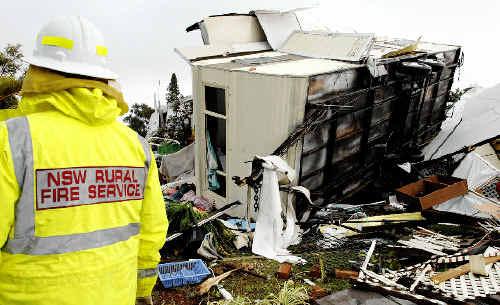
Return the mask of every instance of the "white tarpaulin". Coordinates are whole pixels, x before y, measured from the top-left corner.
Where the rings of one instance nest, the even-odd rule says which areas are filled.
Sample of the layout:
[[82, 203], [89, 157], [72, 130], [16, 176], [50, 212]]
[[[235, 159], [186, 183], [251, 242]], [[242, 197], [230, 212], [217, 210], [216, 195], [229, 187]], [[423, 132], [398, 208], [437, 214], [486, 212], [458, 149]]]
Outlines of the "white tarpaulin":
[[[279, 186], [279, 176], [286, 176], [291, 183], [295, 178], [295, 172], [284, 160], [277, 156], [268, 156], [266, 157], [256, 157], [264, 161], [263, 166], [264, 169], [260, 200], [252, 249], [253, 253], [281, 262], [298, 263], [305, 262], [301, 258], [290, 254], [287, 248], [300, 242], [300, 227], [296, 224], [297, 220], [291, 199], [282, 204]], [[284, 224], [282, 216], [285, 212], [286, 220], [286, 228], [284, 229]], [[294, 190], [301, 191], [300, 187]]]
[[[470, 152], [464, 159], [456, 169], [452, 176], [468, 180], [467, 181], [468, 187], [470, 190], [474, 190], [495, 177], [500, 176], [500, 170], [496, 168], [475, 152]], [[486, 205], [495, 205], [492, 201], [470, 192], [463, 196], [457, 197], [435, 206], [433, 208], [440, 211], [450, 212], [465, 215], [484, 218], [489, 218], [491, 213], [489, 214], [481, 211], [489, 209], [481, 206]], [[500, 208], [500, 204], [496, 204], [496, 209]]]
[[477, 144], [500, 135], [500, 83], [495, 86], [481, 91], [477, 94], [470, 96], [464, 98], [455, 105], [453, 110], [453, 116], [443, 123], [442, 129], [435, 139], [424, 148], [423, 151], [426, 160], [436, 159], [442, 156], [454, 153], [466, 147]]
[[194, 143], [189, 145], [174, 153], [163, 156], [159, 170], [161, 174], [171, 180], [181, 177], [185, 178], [193, 176], [194, 172], [195, 155], [194, 154]]

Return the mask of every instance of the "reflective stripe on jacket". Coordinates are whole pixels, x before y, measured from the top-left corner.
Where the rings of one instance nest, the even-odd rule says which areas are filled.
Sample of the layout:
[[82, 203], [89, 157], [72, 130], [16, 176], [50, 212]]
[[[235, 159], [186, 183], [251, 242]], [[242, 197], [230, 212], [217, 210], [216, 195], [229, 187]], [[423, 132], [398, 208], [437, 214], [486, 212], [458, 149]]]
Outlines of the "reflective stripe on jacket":
[[60, 304], [75, 305], [134, 304], [136, 296], [149, 296], [156, 281], [156, 267], [160, 259], [159, 250], [164, 243], [168, 224], [156, 166], [148, 146], [137, 134], [115, 119], [120, 112], [115, 100], [98, 89], [72, 88], [62, 91], [24, 96], [19, 108], [25, 109], [23, 116], [0, 123], [0, 245], [2, 249], [0, 259], [0, 304], [19, 305], [39, 305]]

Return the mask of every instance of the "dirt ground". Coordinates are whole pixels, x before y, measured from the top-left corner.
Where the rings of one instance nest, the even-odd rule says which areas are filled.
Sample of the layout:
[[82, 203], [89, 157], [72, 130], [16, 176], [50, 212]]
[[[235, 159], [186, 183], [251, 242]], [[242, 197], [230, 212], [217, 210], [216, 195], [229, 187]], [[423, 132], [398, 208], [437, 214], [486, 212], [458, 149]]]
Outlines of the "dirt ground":
[[[234, 296], [246, 297], [253, 300], [263, 299], [271, 294], [276, 294], [279, 292], [286, 280], [276, 278], [276, 273], [279, 267], [279, 263], [268, 259], [249, 257], [251, 258], [239, 257], [234, 260], [222, 261], [208, 266], [217, 274], [228, 270], [227, 265], [245, 266], [251, 268], [251, 272], [263, 276], [260, 277], [240, 271], [234, 272], [227, 278], [221, 282], [222, 286]], [[331, 252], [307, 253], [300, 255], [309, 262], [304, 265], [299, 265], [293, 266], [291, 278], [297, 284], [306, 285], [303, 280], [308, 279], [312, 280], [319, 286], [325, 289], [326, 293], [342, 290], [350, 287], [352, 285], [346, 280], [341, 280], [333, 278], [331, 271], [335, 268], [348, 268], [351, 260], [358, 260], [363, 253], [346, 250], [336, 250]], [[175, 304], [184, 305], [205, 304], [209, 301], [217, 300], [221, 298], [216, 288], [212, 288], [208, 295], [201, 297], [197, 296], [196, 290], [196, 286], [188, 286], [170, 289], [166, 289], [161, 286], [161, 283], [157, 283], [153, 293], [154, 305], [171, 305]], [[320, 267], [320, 257], [324, 268], [324, 279], [319, 278], [314, 279], [309, 270]]]

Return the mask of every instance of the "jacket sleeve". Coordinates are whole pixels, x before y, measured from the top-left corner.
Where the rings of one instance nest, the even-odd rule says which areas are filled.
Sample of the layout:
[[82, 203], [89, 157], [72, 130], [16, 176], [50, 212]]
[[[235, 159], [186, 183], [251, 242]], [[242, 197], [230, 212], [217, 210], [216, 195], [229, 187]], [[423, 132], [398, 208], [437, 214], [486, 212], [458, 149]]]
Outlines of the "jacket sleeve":
[[[10, 147], [8, 139], [8, 131], [5, 122], [0, 122], [0, 216], [0, 248], [2, 248], [12, 230], [14, 222], [14, 216], [15, 202], [17, 201], [19, 194], [19, 187], [15, 176], [14, 167], [11, 155]], [[0, 251], [0, 265], [2, 260]]]
[[166, 214], [164, 201], [159, 180], [156, 162], [153, 157], [150, 165], [148, 177], [145, 190], [141, 216], [140, 241], [138, 259], [138, 270], [137, 297], [150, 296], [157, 279], [157, 266], [160, 261], [160, 255], [159, 251], [163, 246], [165, 242], [168, 226], [168, 222]]

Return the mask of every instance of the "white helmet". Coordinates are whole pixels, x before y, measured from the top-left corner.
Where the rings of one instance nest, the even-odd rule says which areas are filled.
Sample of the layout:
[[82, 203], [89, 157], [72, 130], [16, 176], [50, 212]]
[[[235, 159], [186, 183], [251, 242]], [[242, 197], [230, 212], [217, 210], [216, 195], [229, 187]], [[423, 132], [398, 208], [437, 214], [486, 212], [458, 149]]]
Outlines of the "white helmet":
[[67, 73], [87, 76], [105, 79], [116, 79], [118, 76], [106, 67], [106, 62], [107, 50], [101, 32], [91, 22], [81, 17], [58, 17], [46, 24], [37, 35], [36, 46], [32, 57], [24, 58], [29, 64], [50, 69]]

